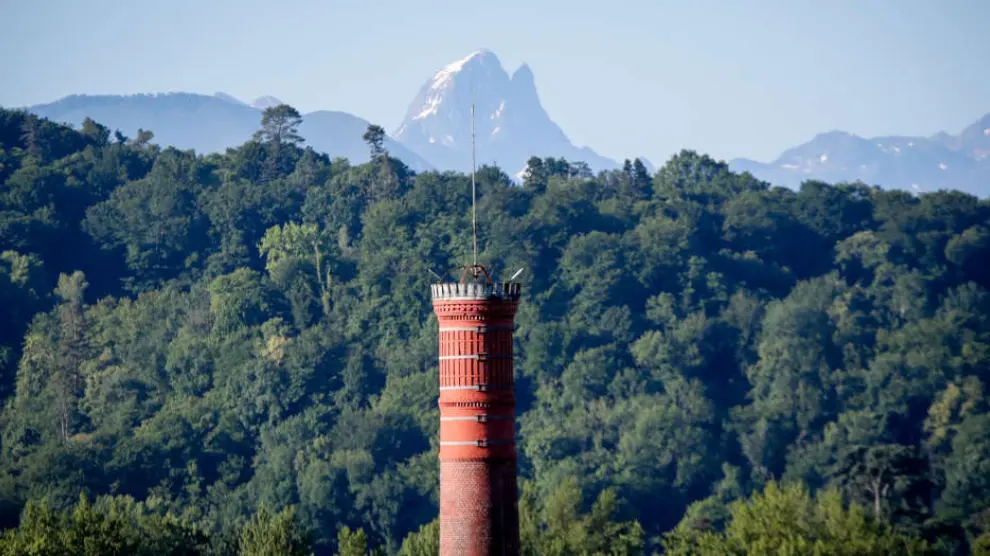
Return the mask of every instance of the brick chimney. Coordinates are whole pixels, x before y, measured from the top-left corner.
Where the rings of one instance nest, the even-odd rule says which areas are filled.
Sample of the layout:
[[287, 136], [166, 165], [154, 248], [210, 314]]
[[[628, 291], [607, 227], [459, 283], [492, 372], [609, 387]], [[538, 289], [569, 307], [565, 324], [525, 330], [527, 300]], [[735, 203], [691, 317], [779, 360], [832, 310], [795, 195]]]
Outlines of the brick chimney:
[[515, 443], [515, 399], [513, 389], [513, 325], [521, 289], [519, 283], [464, 283], [463, 276], [461, 283], [432, 284], [433, 309], [439, 321], [440, 495], [440, 556], [517, 556], [519, 552], [519, 535], [517, 489], [517, 455]]

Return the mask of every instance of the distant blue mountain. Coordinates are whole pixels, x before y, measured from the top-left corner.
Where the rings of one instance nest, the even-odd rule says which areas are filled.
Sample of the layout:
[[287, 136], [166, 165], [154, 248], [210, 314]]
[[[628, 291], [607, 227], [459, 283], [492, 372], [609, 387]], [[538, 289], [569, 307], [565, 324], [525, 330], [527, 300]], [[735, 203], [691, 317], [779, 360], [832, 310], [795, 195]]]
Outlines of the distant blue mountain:
[[[536, 95], [531, 71], [525, 65], [509, 77], [493, 53], [482, 50], [444, 68], [428, 81], [410, 105], [406, 119], [384, 146], [414, 170], [467, 170], [470, 166], [470, 103], [476, 104], [478, 164], [494, 162], [517, 178], [529, 156], [565, 156], [568, 160], [588, 162], [594, 170], [616, 168], [621, 165], [586, 147], [575, 147], [544, 111]], [[733, 171], [747, 171], [771, 184], [797, 188], [803, 180], [816, 179], [831, 183], [854, 181], [917, 192], [954, 189], [990, 198], [990, 113], [955, 135], [943, 132], [929, 137], [894, 136], [866, 138], [839, 131], [818, 134], [806, 143], [784, 151], [776, 160], [766, 163], [740, 158], [728, 162]], [[132, 137], [139, 128], [154, 131], [156, 143], [204, 152], [217, 152], [246, 142], [259, 127], [263, 107], [280, 101], [266, 96], [247, 104], [227, 94], [169, 93], [132, 95], [73, 95], [51, 103], [27, 108], [38, 115], [77, 126], [88, 117]], [[368, 147], [361, 138], [369, 122], [344, 112], [318, 111], [303, 115], [300, 133], [316, 150], [359, 163], [369, 159]], [[464, 80], [470, 79], [477, 96], [466, 95]], [[652, 172], [654, 165], [641, 158]]]
[[[225, 94], [207, 95], [188, 93], [164, 93], [131, 95], [72, 95], [51, 103], [28, 107], [29, 111], [52, 120], [78, 126], [88, 117], [112, 129], [116, 129], [129, 136], [134, 136], [139, 128], [153, 131], [155, 143], [204, 153], [219, 152], [245, 143], [259, 127], [262, 111]], [[308, 145], [333, 157], [346, 157], [356, 164], [370, 159], [368, 147], [361, 137], [370, 122], [344, 112], [318, 111], [305, 114], [299, 132]], [[433, 165], [389, 137], [384, 144], [390, 153], [418, 172], [432, 169]], [[274, 99], [267, 97], [254, 102], [259, 106], [270, 104]]]
[[818, 134], [808, 142], [787, 150], [771, 163], [762, 163], [746, 159], [730, 160], [730, 168], [736, 171], [750, 171], [754, 176], [773, 184], [796, 188], [803, 180], [816, 179], [831, 183], [858, 180], [869, 184], [918, 192], [953, 189], [967, 192], [983, 198], [990, 196], [990, 113], [956, 135], [941, 133], [928, 137], [890, 136], [865, 138], [839, 131]]

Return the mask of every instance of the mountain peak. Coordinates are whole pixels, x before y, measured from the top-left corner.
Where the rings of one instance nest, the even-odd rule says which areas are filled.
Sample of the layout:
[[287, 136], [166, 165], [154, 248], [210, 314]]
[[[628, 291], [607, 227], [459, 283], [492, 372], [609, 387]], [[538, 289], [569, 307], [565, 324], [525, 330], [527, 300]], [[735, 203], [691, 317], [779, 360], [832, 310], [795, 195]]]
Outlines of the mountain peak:
[[495, 54], [489, 50], [483, 48], [472, 53], [466, 57], [448, 64], [434, 75], [430, 88], [436, 90], [451, 86], [455, 76], [467, 70], [475, 69], [473, 67], [485, 67], [502, 69], [501, 63]]
[[524, 63], [513, 73], [510, 79], [514, 107], [523, 109], [524, 117], [528, 118], [535, 117], [539, 119], [545, 118], [549, 118], [543, 110], [537, 92], [534, 75], [530, 67]]
[[729, 166], [735, 171], [748, 171], [761, 180], [798, 189], [803, 180], [814, 179], [830, 183], [861, 181], [887, 188], [915, 191], [935, 191], [941, 189], [957, 189], [982, 197], [986, 196], [986, 177], [990, 171], [990, 114], [968, 126], [958, 135], [941, 132], [927, 137], [913, 136], [878, 136], [866, 137], [843, 131], [835, 130], [819, 133], [804, 143], [786, 150], [774, 162], [762, 163], [744, 159], [733, 160]]
[[959, 137], [967, 142], [975, 142], [984, 148], [990, 148], [990, 112], [972, 124], [968, 126], [960, 133]]
[[236, 104], [241, 105], [248, 105], [234, 96], [227, 93], [221, 92], [216, 92], [213, 96], [220, 99]]
[[518, 88], [531, 88], [535, 90], [535, 78], [531, 68], [528, 64], [524, 63], [511, 75], [511, 82]]
[[857, 136], [848, 132], [840, 130], [831, 130], [824, 132], [819, 132], [814, 136], [814, 140], [837, 140], [858, 139], [862, 139]]
[[[401, 134], [411, 121], [424, 120], [438, 116], [442, 104], [456, 113], [447, 115], [459, 119], [464, 119], [469, 110], [462, 109], [472, 103], [484, 106], [492, 91], [504, 89], [509, 79], [498, 58], [494, 53], [486, 49], [480, 49], [467, 56], [444, 66], [422, 87], [415, 100], [410, 105], [406, 115], [406, 122], [395, 134]], [[455, 140], [442, 135], [440, 140], [446, 144]]]
[[495, 54], [488, 49], [480, 49], [465, 57], [445, 65], [426, 82], [410, 104], [404, 120], [393, 136], [421, 156], [444, 168], [468, 169], [471, 158], [471, 108], [475, 108], [476, 141], [479, 164], [495, 163], [502, 167], [514, 169], [523, 165], [530, 156], [553, 156], [585, 161], [595, 168], [617, 167], [615, 162], [575, 147], [541, 107], [531, 67], [523, 63], [510, 77]]
[[281, 100], [269, 95], [265, 95], [257, 98], [250, 104], [251, 107], [256, 109], [263, 110], [283, 104]]
[[533, 73], [531, 68], [528, 64], [524, 62], [513, 72], [512, 79], [514, 80], [518, 78], [527, 79], [533, 79]]

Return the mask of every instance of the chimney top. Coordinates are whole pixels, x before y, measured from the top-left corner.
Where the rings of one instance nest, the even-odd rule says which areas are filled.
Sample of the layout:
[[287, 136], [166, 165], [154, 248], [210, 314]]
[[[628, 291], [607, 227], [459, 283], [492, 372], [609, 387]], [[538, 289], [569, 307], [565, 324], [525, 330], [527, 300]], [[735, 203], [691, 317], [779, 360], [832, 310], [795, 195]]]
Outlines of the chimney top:
[[431, 285], [432, 296], [434, 301], [441, 300], [495, 300], [518, 301], [521, 291], [521, 283], [506, 282], [504, 283], [439, 283]]

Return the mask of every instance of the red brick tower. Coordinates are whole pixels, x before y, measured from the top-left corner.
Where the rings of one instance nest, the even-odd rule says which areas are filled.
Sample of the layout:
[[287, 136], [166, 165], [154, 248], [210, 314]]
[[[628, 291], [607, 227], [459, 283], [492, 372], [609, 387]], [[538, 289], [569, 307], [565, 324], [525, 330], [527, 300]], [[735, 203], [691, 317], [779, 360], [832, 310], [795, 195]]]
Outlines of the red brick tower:
[[433, 308], [439, 320], [440, 444], [440, 556], [498, 556], [519, 554], [519, 535], [517, 493], [517, 455], [515, 441], [513, 374], [513, 324], [520, 293], [520, 283], [492, 283], [481, 266], [467, 268], [484, 280], [474, 283], [444, 283], [432, 285]]

